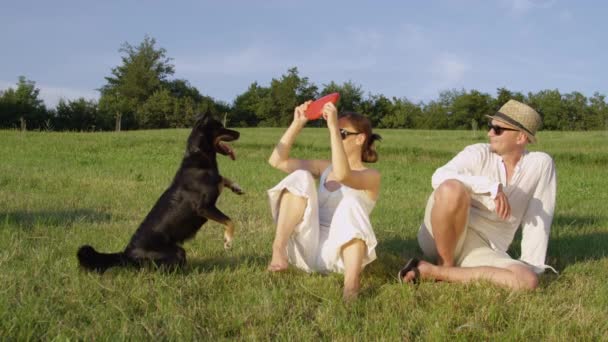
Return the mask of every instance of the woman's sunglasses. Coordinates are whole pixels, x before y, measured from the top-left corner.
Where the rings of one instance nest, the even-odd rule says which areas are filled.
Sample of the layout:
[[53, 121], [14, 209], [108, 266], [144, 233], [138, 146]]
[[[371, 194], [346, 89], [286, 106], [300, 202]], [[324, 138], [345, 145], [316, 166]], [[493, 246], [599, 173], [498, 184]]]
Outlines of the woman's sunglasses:
[[488, 122], [488, 130], [494, 130], [494, 132], [496, 136], [500, 136], [504, 131], [519, 131], [518, 129], [514, 129], [500, 126], [496, 125], [494, 125], [490, 122]]
[[349, 135], [355, 135], [360, 133], [358, 132], [352, 132], [345, 130], [347, 129], [341, 128], [339, 130], [342, 140], [346, 139]]

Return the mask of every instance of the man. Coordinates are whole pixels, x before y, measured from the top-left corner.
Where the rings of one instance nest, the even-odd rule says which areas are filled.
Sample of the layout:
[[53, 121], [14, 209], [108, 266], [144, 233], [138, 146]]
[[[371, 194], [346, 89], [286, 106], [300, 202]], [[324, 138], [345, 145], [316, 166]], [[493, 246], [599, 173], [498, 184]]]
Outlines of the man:
[[[419, 245], [427, 258], [435, 260], [437, 264], [411, 259], [399, 273], [399, 279], [408, 282], [417, 282], [420, 278], [465, 283], [482, 279], [511, 289], [535, 289], [538, 284], [538, 275], [546, 269], [545, 259], [555, 205], [556, 185], [555, 166], [550, 156], [542, 152], [530, 152], [526, 150], [527, 144], [536, 142], [535, 133], [542, 123], [539, 114], [529, 106], [514, 100], [508, 100], [490, 119], [488, 136], [490, 144], [476, 144], [468, 146], [445, 165], [436, 170], [432, 178], [433, 191], [427, 203], [424, 220], [418, 234]], [[520, 224], [522, 228], [521, 257], [518, 261], [511, 258], [506, 252]]]

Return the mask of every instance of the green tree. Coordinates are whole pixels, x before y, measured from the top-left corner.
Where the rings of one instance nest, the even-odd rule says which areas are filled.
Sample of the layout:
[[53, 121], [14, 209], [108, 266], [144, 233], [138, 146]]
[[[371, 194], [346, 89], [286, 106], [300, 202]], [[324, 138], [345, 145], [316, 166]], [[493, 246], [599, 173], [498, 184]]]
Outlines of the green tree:
[[263, 113], [267, 117], [261, 121], [266, 125], [271, 126], [287, 126], [292, 121], [294, 108], [298, 105], [308, 100], [315, 98], [317, 94], [317, 88], [314, 84], [310, 84], [307, 77], [300, 77], [298, 73], [298, 69], [294, 67], [288, 70], [287, 74], [283, 75], [280, 79], [272, 79], [270, 87], [270, 94], [271, 100], [270, 113]]
[[450, 128], [461, 129], [471, 129], [471, 123], [476, 121], [476, 127], [480, 127], [486, 120], [485, 115], [494, 113], [493, 109], [494, 101], [489, 94], [482, 93], [476, 90], [473, 90], [468, 93], [464, 92], [454, 97], [451, 105]]
[[416, 127], [422, 129], [445, 129], [449, 128], [448, 115], [449, 111], [445, 104], [440, 101], [434, 100], [423, 106], [422, 115]]
[[543, 90], [536, 93], [528, 93], [528, 102], [541, 116], [543, 120], [543, 128], [549, 130], [562, 130], [568, 127], [566, 112], [562, 105], [562, 97], [559, 91], [556, 89], [554, 90]]
[[156, 40], [147, 36], [137, 47], [125, 42], [119, 50], [122, 54], [122, 64], [112, 69], [111, 76], [105, 77], [107, 83], [101, 88], [100, 108], [115, 115], [117, 121], [116, 128], [121, 129], [120, 120], [127, 118], [125, 128], [137, 128], [140, 123], [147, 125], [157, 119], [153, 118], [149, 120], [142, 117], [141, 113], [148, 112], [142, 109], [136, 117], [135, 115], [138, 111], [138, 107], [145, 103], [150, 96], [160, 89], [162, 85], [167, 83], [167, 77], [174, 73], [174, 66], [170, 63], [171, 59], [166, 56], [166, 49], [155, 47]]
[[595, 130], [608, 129], [608, 106], [605, 100], [605, 96], [600, 94], [596, 92], [593, 97], [589, 98], [589, 111], [588, 115], [584, 118], [585, 124], [585, 128], [588, 130]]
[[174, 109], [175, 103], [174, 98], [167, 89], [159, 89], [152, 94], [145, 102], [138, 107], [136, 114], [137, 121], [140, 128], [148, 129], [163, 128], [169, 128], [174, 114]]
[[257, 126], [263, 116], [258, 114], [263, 110], [259, 108], [262, 104], [263, 99], [270, 98], [270, 92], [269, 88], [260, 86], [256, 81], [249, 86], [246, 92], [237, 96], [234, 102], [229, 120], [230, 126], [242, 127], [253, 126]]
[[340, 93], [340, 99], [338, 103], [338, 107], [340, 111], [354, 111], [358, 112], [362, 110], [363, 100], [363, 91], [361, 86], [357, 85], [351, 81], [346, 82], [341, 85], [339, 85], [333, 81], [326, 85], [325, 84], [320, 96], [336, 92]]
[[562, 97], [562, 107], [565, 111], [565, 120], [564, 124], [567, 130], [579, 130], [588, 129], [585, 126], [586, 121], [585, 120], [588, 114], [588, 108], [587, 99], [582, 93], [578, 92], [573, 92], [569, 94], [564, 94]]
[[199, 91], [198, 89], [190, 85], [190, 84], [187, 80], [179, 79], [174, 80], [162, 82], [163, 88], [167, 89], [173, 97], [181, 99], [186, 97], [191, 98], [195, 102], [202, 102], [205, 98]]
[[169, 118], [169, 127], [176, 128], [190, 127], [195, 118], [199, 112], [198, 105], [191, 97], [186, 96], [181, 98], [174, 98], [173, 105], [173, 109], [172, 113]]
[[219, 119], [222, 119], [230, 113], [231, 109], [229, 105], [220, 101], [216, 101], [211, 97], [202, 95], [196, 87], [192, 86], [187, 80], [179, 79], [163, 82], [163, 89], [167, 89], [173, 99], [174, 105], [173, 113], [169, 118], [169, 127], [190, 127], [197, 115], [203, 113], [208, 113], [213, 115]]
[[35, 85], [35, 81], [27, 80], [24, 76], [20, 76], [16, 88], [9, 88], [0, 94], [0, 125], [3, 127], [21, 127], [22, 131], [28, 128], [44, 128], [45, 121], [49, 119], [49, 114], [43, 102], [39, 97], [40, 90]]
[[314, 84], [310, 83], [307, 77], [300, 77], [297, 68], [290, 68], [287, 73], [283, 75], [278, 79], [272, 79], [270, 86], [268, 88], [260, 86], [256, 83], [252, 84], [245, 93], [238, 96], [234, 104], [230, 121], [234, 125], [248, 124], [254, 122], [261, 126], [286, 126], [291, 122], [295, 106], [306, 101], [317, 97], [318, 89]]
[[384, 116], [389, 114], [393, 112], [393, 104], [390, 99], [387, 98], [383, 95], [370, 95], [368, 99], [363, 101], [363, 102], [360, 106], [360, 112], [368, 117], [373, 127], [382, 127], [381, 121]]
[[520, 92], [513, 92], [503, 87], [504, 88], [498, 88], [497, 91], [497, 96], [495, 101], [494, 102], [494, 111], [498, 111], [499, 108], [511, 99], [513, 99], [523, 103], [525, 103], [525, 96]]
[[81, 131], [109, 129], [111, 123], [103, 120], [105, 119], [99, 116], [98, 113], [97, 103], [91, 100], [87, 100], [83, 98], [79, 98], [79, 99], [71, 101], [60, 100], [56, 108], [56, 116], [54, 122], [56, 130], [77, 130]]
[[392, 128], [415, 128], [422, 115], [422, 111], [420, 105], [415, 104], [405, 98], [401, 99], [395, 99], [394, 97], [392, 111], [386, 115], [382, 117], [379, 127]]

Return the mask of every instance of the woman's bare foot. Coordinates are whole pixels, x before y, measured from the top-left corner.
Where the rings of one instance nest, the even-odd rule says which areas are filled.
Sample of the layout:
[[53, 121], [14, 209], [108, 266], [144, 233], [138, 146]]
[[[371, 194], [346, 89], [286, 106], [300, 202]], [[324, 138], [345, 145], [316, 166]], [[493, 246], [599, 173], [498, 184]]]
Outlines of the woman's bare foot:
[[360, 280], [360, 272], [354, 275], [347, 273], [345, 275], [343, 293], [343, 301], [347, 302], [351, 301], [357, 298], [360, 290], [361, 285]]
[[360, 288], [360, 286], [356, 285], [358, 286], [345, 286], [343, 292], [343, 301], [345, 302], [349, 302], [354, 300], [357, 299]]
[[274, 264], [272, 263], [268, 265], [267, 270], [267, 271], [272, 272], [280, 272], [284, 271], [288, 269], [288, 264], [284, 264], [278, 265], [280, 264]]
[[273, 252], [272, 257], [270, 263], [267, 268], [268, 271], [273, 272], [279, 272], [287, 270], [289, 265], [288, 262], [288, 258], [287, 254], [285, 250], [281, 248], [277, 249], [273, 248]]

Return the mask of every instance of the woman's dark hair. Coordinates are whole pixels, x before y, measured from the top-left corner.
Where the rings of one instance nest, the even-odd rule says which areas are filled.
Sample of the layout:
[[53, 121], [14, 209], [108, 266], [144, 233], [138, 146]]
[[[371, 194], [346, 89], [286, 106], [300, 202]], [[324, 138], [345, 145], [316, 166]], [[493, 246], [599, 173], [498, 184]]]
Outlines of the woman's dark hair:
[[363, 145], [362, 154], [362, 161], [369, 163], [375, 163], [378, 159], [378, 155], [375, 148], [374, 143], [376, 141], [381, 141], [381, 136], [372, 132], [372, 128], [371, 123], [368, 118], [358, 113], [354, 112], [345, 112], [340, 115], [340, 118], [345, 118], [353, 127], [357, 132], [365, 134], [365, 140]]

